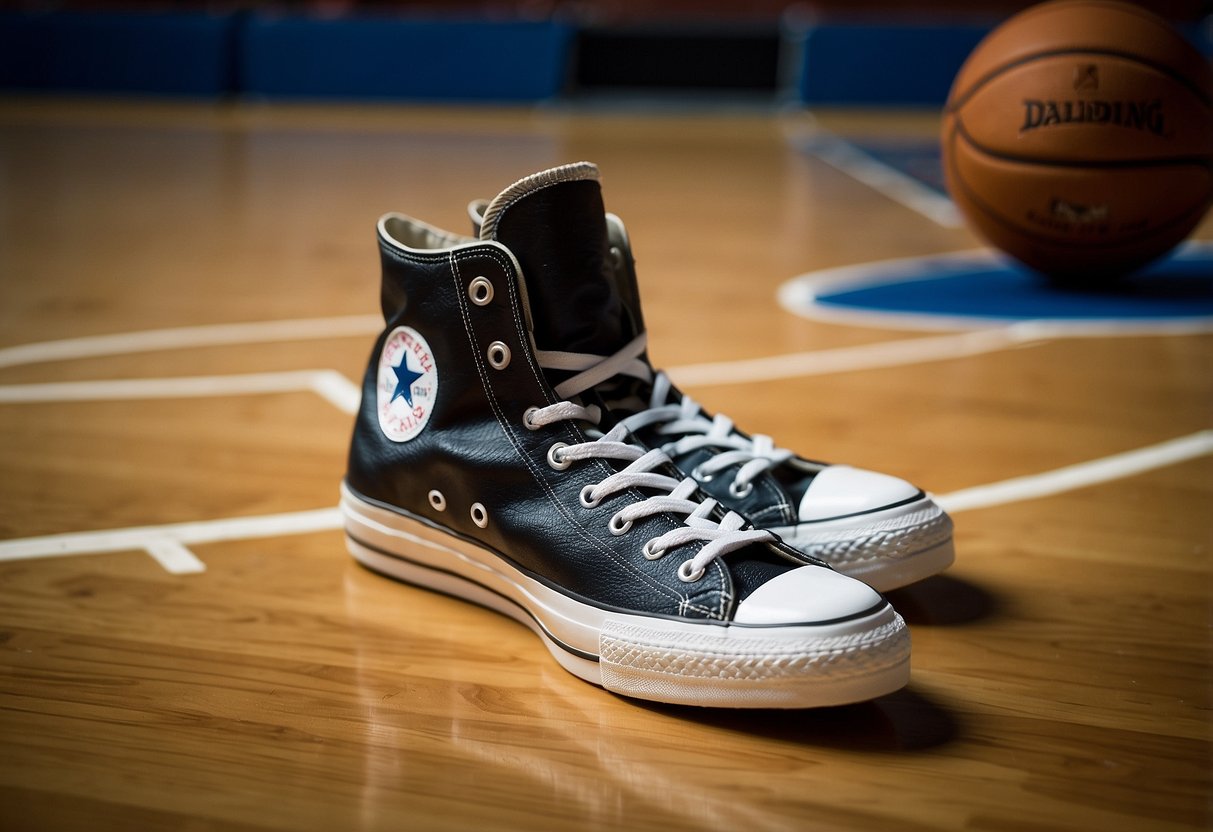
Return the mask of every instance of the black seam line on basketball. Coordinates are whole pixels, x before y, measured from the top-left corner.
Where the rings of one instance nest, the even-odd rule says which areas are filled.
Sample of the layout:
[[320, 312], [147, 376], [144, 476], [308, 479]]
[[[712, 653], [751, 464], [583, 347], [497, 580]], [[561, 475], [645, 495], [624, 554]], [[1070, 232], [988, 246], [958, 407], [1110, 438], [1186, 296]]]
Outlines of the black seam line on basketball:
[[[955, 145], [959, 132], [954, 125], [948, 138], [951, 145], [951, 151], [948, 155], [953, 184], [960, 189], [968, 199], [981, 208], [984, 215], [993, 222], [1003, 228], [1036, 241], [1049, 244], [1056, 244], [1063, 248], [1071, 247], [1039, 233], [1022, 227], [1013, 223], [994, 210], [992, 206], [979, 196], [969, 187], [967, 182], [960, 174], [956, 161], [957, 157]], [[1082, 248], [1081, 244], [1077, 244], [1074, 248]]]
[[1041, 159], [1018, 156], [995, 150], [975, 140], [966, 127], [960, 116], [954, 118], [954, 127], [971, 147], [989, 157], [997, 160], [1044, 167], [1056, 167], [1098, 170], [1109, 170], [1164, 167], [1182, 167], [1187, 166], [1204, 168], [1213, 173], [1213, 156], [1197, 156], [1101, 161], [1089, 161], [1058, 159]]
[[947, 105], [945, 112], [952, 113], [963, 106], [985, 86], [999, 76], [1007, 71], [1039, 59], [1071, 55], [1099, 56], [1130, 60], [1160, 72], [1185, 87], [1207, 107], [1213, 106], [1213, 100], [1202, 90], [1194, 85], [1185, 77], [1165, 65], [1128, 53], [1115, 50], [1087, 49], [1062, 49], [1035, 53], [1003, 65], [981, 77], [962, 98]]
[[[987, 202], [972, 191], [967, 182], [959, 173], [956, 167], [956, 153], [954, 145], [949, 156], [951, 163], [952, 179], [956, 186], [962, 190], [966, 196], [981, 208], [986, 216], [1001, 227], [1040, 243], [1060, 249], [1078, 252], [1088, 252], [1091, 248], [1091, 242], [1073, 242], [1047, 236], [1039, 232], [1014, 223], [1000, 214]], [[1117, 242], [1116, 247], [1121, 248], [1131, 246], [1137, 242], [1165, 230], [1188, 221], [1193, 214], [1202, 214], [1208, 209], [1208, 199], [1164, 223], [1139, 234]], [[953, 128], [950, 139], [954, 144], [957, 133]]]
[[926, 495], [924, 491], [919, 490], [916, 494], [908, 498], [876, 508], [828, 517], [810, 521], [796, 521], [796, 525], [803, 524], [808, 524], [823, 523], [881, 512], [890, 509], [902, 507], [923, 499]]
[[[949, 155], [952, 162], [952, 178], [970, 199], [980, 206], [985, 215], [1005, 228], [1046, 245], [1056, 246], [1060, 249], [1066, 249], [1082, 251], [1089, 249], [1089, 241], [1075, 241], [1049, 237], [1034, 229], [1016, 224], [975, 193], [958, 170], [955, 139], [958, 133], [963, 133], [963, 138], [975, 149], [982, 150], [967, 133], [956, 128], [961, 126], [957, 118], [957, 125], [952, 128], [952, 151]], [[1189, 221], [1192, 215], [1201, 215], [1207, 210], [1210, 200], [1206, 199], [1164, 222], [1129, 237], [1116, 241], [1116, 247], [1130, 246], [1167, 229]]]
[[[534, 622], [548, 640], [567, 652], [586, 660], [600, 662], [600, 656], [572, 646], [564, 642], [550, 631], [542, 621], [523, 605], [490, 587], [449, 570], [425, 564], [383, 549], [363, 540], [347, 531], [346, 536], [359, 545], [386, 557], [405, 562], [417, 568], [450, 576], [490, 593], [518, 609]], [[427, 585], [417, 584], [404, 578], [376, 569], [372, 566], [363, 564], [376, 573], [415, 586], [466, 602], [468, 598]]]
[[[346, 488], [361, 501], [426, 526], [432, 529], [475, 546], [497, 557], [523, 575], [572, 600], [605, 611], [633, 617], [647, 617], [692, 624], [699, 624], [726, 627], [763, 627], [767, 628], [830, 625], [860, 619], [876, 612], [889, 604], [883, 598], [870, 609], [849, 615], [825, 620], [796, 622], [778, 625], [753, 625], [708, 618], [692, 618], [664, 613], [635, 610], [598, 602], [571, 591], [518, 564], [510, 558], [479, 541], [395, 506], [363, 496], [346, 483]], [[399, 557], [393, 553], [371, 546], [367, 547], [388, 556]], [[813, 568], [829, 568], [827, 565]], [[351, 538], [356, 539], [346, 531]], [[461, 576], [465, 580], [472, 580]]]

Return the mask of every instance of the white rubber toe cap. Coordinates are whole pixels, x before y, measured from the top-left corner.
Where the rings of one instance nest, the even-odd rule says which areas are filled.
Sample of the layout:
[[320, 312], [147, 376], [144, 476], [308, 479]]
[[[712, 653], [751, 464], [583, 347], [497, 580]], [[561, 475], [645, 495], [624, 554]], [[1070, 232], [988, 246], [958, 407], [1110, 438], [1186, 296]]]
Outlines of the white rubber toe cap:
[[800, 503], [799, 516], [801, 521], [814, 521], [878, 510], [911, 499], [920, 493], [919, 489], [905, 481], [888, 475], [843, 465], [830, 465], [815, 476]]
[[862, 582], [820, 566], [803, 566], [782, 574], [760, 586], [739, 604], [734, 620], [738, 624], [761, 625], [777, 625], [833, 621], [862, 613], [880, 605], [884, 601], [877, 592]]

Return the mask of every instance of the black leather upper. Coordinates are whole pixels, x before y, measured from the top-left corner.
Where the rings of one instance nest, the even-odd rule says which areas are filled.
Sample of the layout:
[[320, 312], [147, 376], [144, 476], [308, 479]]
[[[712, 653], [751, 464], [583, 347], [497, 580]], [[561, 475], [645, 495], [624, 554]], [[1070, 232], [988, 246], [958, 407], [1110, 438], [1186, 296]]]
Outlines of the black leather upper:
[[[825, 464], [798, 458], [793, 462], [766, 471], [752, 479], [752, 489], [740, 497], [729, 490], [739, 466], [722, 471], [711, 479], [699, 479], [700, 489], [761, 527], [790, 526], [799, 522], [799, 504], [815, 472]], [[614, 283], [622, 293], [638, 298], [638, 283], [633, 252], [620, 228], [610, 243], [617, 254], [608, 261], [614, 273]], [[702, 448], [677, 457], [673, 460], [681, 470], [689, 473], [699, 465], [717, 454], [717, 450]], [[649, 447], [659, 447], [678, 438], [660, 434], [658, 425], [640, 431], [637, 438]], [[651, 384], [632, 384], [629, 394], [647, 403], [651, 395]], [[684, 394], [675, 386], [671, 386], [668, 403], [681, 403]], [[617, 410], [612, 417], [619, 418], [629, 415], [629, 411]], [[623, 398], [615, 391], [611, 397]], [[809, 562], [817, 561], [802, 555]]]
[[644, 330], [635, 288], [619, 284], [628, 278], [612, 267], [601, 190], [598, 181], [586, 179], [550, 185], [506, 206], [497, 219], [494, 238], [515, 253], [526, 279], [528, 298], [533, 316], [535, 341], [538, 349], [609, 355], [620, 349]]
[[[620, 226], [609, 230], [599, 183], [592, 179], [550, 186], [506, 207], [496, 222], [495, 238], [515, 250], [526, 274], [530, 305], [535, 314], [535, 336], [538, 348], [605, 355], [616, 352], [645, 330], [633, 252]], [[737, 469], [723, 471], [713, 478], [699, 480], [702, 490], [760, 526], [790, 526], [799, 523], [799, 504], [814, 474], [823, 464], [799, 459], [754, 477], [749, 491], [741, 495], [729, 492]], [[650, 398], [652, 386], [634, 379], [621, 377], [609, 380], [585, 397], [598, 402]], [[703, 448], [674, 459], [680, 469], [688, 473], [719, 451]], [[672, 441], [654, 426], [640, 432], [636, 438], [651, 448]], [[607, 424], [630, 413], [617, 407], [607, 415]], [[684, 394], [672, 386], [668, 401], [680, 403]]]
[[[666, 515], [644, 518], [622, 537], [610, 534], [607, 521], [623, 506], [648, 496], [635, 491], [613, 495], [591, 510], [578, 502], [581, 487], [601, 481], [615, 470], [604, 460], [577, 461], [565, 470], [554, 470], [546, 461], [551, 444], [586, 442], [582, 429], [567, 420], [531, 431], [522, 421], [525, 409], [558, 401], [532, 353], [518, 264], [520, 260], [540, 348], [609, 354], [640, 325], [638, 304], [628, 310], [613, 271], [604, 264], [606, 234], [579, 224], [603, 221], [597, 181], [578, 181], [548, 187], [534, 206], [522, 199], [502, 216], [498, 237], [512, 246], [488, 240], [440, 250], [415, 251], [381, 235], [382, 299], [386, 325], [371, 354], [349, 456], [347, 485], [364, 498], [432, 523], [489, 548], [541, 580], [598, 605], [664, 615], [713, 619], [730, 619], [738, 599], [774, 575], [795, 566], [796, 553], [784, 546], [752, 546], [714, 562], [700, 581], [684, 584], [675, 573], [703, 544], [687, 544], [652, 562], [642, 557], [643, 543], [681, 525], [680, 517]], [[400, 325], [413, 327], [429, 342], [437, 369], [438, 389], [428, 424], [420, 434], [404, 442], [391, 441], [380, 428], [376, 411], [378, 363], [388, 333]], [[483, 307], [469, 302], [469, 283], [480, 275], [493, 283], [493, 300]], [[490, 343], [506, 343], [513, 356], [507, 367], [495, 370], [486, 359]], [[481, 529], [470, 519], [470, 506], [477, 501], [487, 509], [488, 525]], [[426, 497], [432, 488], [445, 494], [446, 510], [435, 510]]]

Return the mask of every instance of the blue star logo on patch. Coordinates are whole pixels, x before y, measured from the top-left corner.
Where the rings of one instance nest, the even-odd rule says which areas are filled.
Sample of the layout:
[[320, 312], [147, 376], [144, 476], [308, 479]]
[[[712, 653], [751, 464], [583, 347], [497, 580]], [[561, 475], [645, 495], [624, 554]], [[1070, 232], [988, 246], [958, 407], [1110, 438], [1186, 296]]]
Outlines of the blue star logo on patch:
[[385, 339], [379, 359], [376, 377], [376, 407], [379, 423], [385, 437], [394, 442], [406, 442], [419, 435], [425, 428], [436, 406], [439, 390], [438, 369], [434, 354], [423, 336], [416, 330], [407, 326], [400, 326], [390, 332]]
[[412, 387], [413, 383], [422, 377], [423, 373], [412, 371], [408, 366], [407, 360], [408, 356], [405, 354], [398, 365], [391, 367], [398, 381], [390, 401], [394, 401], [398, 398], [403, 397], [409, 406], [413, 406]]

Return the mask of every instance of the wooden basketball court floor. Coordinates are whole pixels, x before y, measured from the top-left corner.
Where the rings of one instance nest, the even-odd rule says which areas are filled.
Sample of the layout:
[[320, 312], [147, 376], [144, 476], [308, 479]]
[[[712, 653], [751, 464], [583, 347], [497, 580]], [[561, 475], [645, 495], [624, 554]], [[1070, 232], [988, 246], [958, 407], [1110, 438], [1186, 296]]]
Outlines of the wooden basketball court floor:
[[[782, 282], [813, 269], [977, 247], [965, 229], [941, 225], [795, 147], [789, 136], [825, 127], [833, 135], [930, 136], [932, 115], [618, 112], [188, 105], [11, 100], [0, 104], [0, 829], [31, 829], [776, 829], [1170, 830], [1207, 828], [1213, 819], [1211, 780], [1213, 465], [1209, 457], [1213, 364], [1207, 332], [1032, 338], [965, 352], [958, 334], [813, 322], [784, 312], [775, 299]], [[346, 556], [334, 509], [359, 377], [377, 325], [376, 217], [392, 209], [464, 231], [467, 205], [538, 169], [582, 158], [601, 165], [607, 207], [627, 221], [638, 257], [652, 356], [705, 405], [808, 455], [897, 473], [938, 494], [957, 520], [958, 562], [945, 574], [890, 595], [913, 632], [913, 682], [877, 702], [817, 711], [730, 712], [628, 702], [565, 674], [527, 629], [487, 611], [369, 574]], [[750, 378], [742, 361], [782, 356], [779, 370]], [[945, 347], [919, 359], [908, 345], [930, 339]]]

